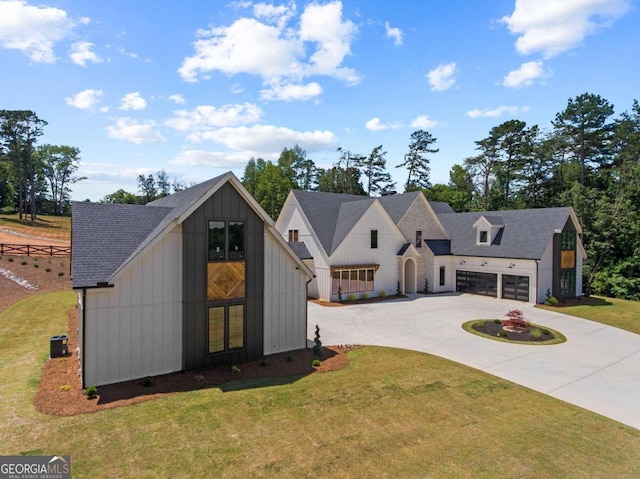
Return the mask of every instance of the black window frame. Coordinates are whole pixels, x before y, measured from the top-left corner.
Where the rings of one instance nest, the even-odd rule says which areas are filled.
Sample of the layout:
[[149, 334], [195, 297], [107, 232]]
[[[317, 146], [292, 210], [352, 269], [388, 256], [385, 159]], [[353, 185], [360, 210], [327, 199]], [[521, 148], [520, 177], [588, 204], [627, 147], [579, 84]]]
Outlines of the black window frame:
[[446, 282], [446, 266], [440, 266], [439, 273], [439, 286], [445, 286]]
[[[208, 235], [207, 240], [207, 262], [245, 261], [246, 257], [246, 221], [243, 219], [230, 219], [226, 220], [214, 219], [207, 220]], [[211, 248], [212, 234], [212, 223], [223, 224], [223, 234], [222, 251], [215, 251], [216, 255], [212, 255], [213, 249]], [[242, 225], [241, 230], [241, 249], [230, 249], [233, 247], [238, 246], [237, 241], [232, 241], [231, 225]]]
[[[207, 337], [206, 335], [207, 345], [206, 350], [208, 356], [211, 356], [230, 353], [244, 350], [247, 346], [247, 308], [245, 302], [231, 302], [224, 304], [211, 304], [207, 306]], [[211, 309], [222, 308], [223, 310], [223, 349], [212, 352], [210, 351], [211, 343], [210, 331], [211, 323], [209, 314]], [[242, 307], [242, 347], [230, 348], [230, 308], [240, 306]]]
[[422, 231], [420, 230], [416, 230], [416, 242], [415, 244], [416, 248], [421, 248], [422, 244]]
[[379, 242], [378, 241], [378, 230], [376, 229], [371, 229], [370, 232], [370, 248], [373, 249], [378, 249]]
[[479, 233], [479, 243], [482, 244], [488, 244], [488, 239], [489, 237], [488, 230], [480, 230]]

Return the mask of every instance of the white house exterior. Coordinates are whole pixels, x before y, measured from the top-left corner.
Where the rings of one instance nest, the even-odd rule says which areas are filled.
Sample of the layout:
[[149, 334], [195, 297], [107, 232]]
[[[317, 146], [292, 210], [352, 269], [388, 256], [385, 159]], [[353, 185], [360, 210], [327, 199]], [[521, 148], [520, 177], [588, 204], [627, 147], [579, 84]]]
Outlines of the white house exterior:
[[72, 256], [73, 284], [78, 296], [78, 318], [79, 358], [83, 385], [101, 385], [183, 370], [193, 370], [261, 358], [265, 355], [306, 347], [306, 308], [307, 284], [314, 274], [274, 229], [274, 223], [232, 173], [226, 174], [143, 206], [131, 205], [73, 203]]
[[[447, 204], [427, 201], [421, 191], [378, 198], [324, 193], [293, 191], [289, 195], [275, 226], [285, 240], [304, 243], [312, 259], [317, 276], [308, 291], [312, 297], [334, 302], [338, 299], [336, 283], [340, 286], [343, 300], [350, 291], [358, 297], [379, 295], [383, 289], [387, 294], [394, 293], [399, 285], [401, 293], [417, 292], [427, 285], [429, 292], [459, 291], [530, 302], [544, 302], [547, 292], [559, 298], [582, 296], [582, 265], [585, 255], [580, 236], [582, 231], [572, 208], [557, 208], [474, 213], [455, 213]], [[361, 287], [360, 274], [373, 268], [373, 288]], [[375, 230], [380, 241], [377, 248], [372, 248], [370, 235]], [[352, 286], [354, 279], [358, 283], [355, 292]]]

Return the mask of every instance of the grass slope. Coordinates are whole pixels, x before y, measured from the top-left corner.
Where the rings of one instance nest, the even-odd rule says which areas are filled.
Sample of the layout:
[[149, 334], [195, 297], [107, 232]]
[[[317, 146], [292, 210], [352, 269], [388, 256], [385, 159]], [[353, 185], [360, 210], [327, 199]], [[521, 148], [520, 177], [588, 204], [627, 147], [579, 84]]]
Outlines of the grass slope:
[[28, 219], [28, 216], [22, 216], [26, 219], [20, 220], [18, 214], [2, 214], [0, 217], [0, 228], [10, 229], [26, 235], [55, 239], [61, 241], [70, 241], [71, 235], [71, 218], [60, 216], [38, 216], [33, 223]]
[[621, 299], [610, 298], [591, 296], [593, 297], [583, 298], [579, 301], [574, 301], [568, 304], [562, 304], [555, 306], [538, 305], [539, 308], [562, 313], [590, 320], [623, 329], [640, 335], [640, 302]]
[[285, 384], [263, 379], [180, 394], [132, 406], [72, 417], [55, 417], [39, 414], [32, 405], [41, 367], [47, 355], [49, 335], [61, 333], [66, 323], [65, 310], [73, 306], [73, 293], [63, 292], [36, 296], [22, 301], [0, 315], [0, 454], [71, 454], [73, 477], [367, 477], [593, 477], [640, 477], [640, 432], [600, 416], [486, 374], [437, 357], [409, 351], [369, 347], [350, 353], [351, 365], [338, 372], [306, 376]]

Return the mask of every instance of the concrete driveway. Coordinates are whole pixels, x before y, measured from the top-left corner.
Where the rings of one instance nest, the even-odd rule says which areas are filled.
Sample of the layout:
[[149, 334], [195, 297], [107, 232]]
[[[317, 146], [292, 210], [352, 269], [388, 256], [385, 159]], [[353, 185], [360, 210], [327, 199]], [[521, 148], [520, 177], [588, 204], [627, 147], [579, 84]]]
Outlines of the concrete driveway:
[[[598, 413], [640, 430], [640, 335], [586, 320], [535, 308], [530, 304], [466, 294], [452, 293], [426, 296], [414, 295], [407, 299], [341, 307], [325, 307], [308, 303], [308, 332], [312, 340], [316, 323], [320, 326], [321, 341], [325, 344], [364, 344], [401, 348], [434, 354], [483, 371]], [[560, 345], [544, 346], [520, 345], [489, 340], [466, 332], [460, 326], [468, 320], [486, 318], [502, 318], [509, 309], [521, 309], [527, 320], [563, 332], [568, 341]]]

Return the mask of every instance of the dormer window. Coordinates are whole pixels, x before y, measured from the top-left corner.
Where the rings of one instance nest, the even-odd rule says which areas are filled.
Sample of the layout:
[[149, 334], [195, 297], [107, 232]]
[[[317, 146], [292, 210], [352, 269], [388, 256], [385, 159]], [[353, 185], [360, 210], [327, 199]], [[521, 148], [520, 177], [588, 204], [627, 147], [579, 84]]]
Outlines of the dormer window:
[[476, 244], [479, 246], [488, 246], [494, 244], [496, 240], [500, 239], [501, 231], [504, 227], [504, 222], [501, 217], [490, 215], [483, 215], [472, 225], [476, 230]]
[[481, 230], [479, 233], [479, 243], [483, 244], [487, 244], [488, 242], [488, 231], [486, 230]]

